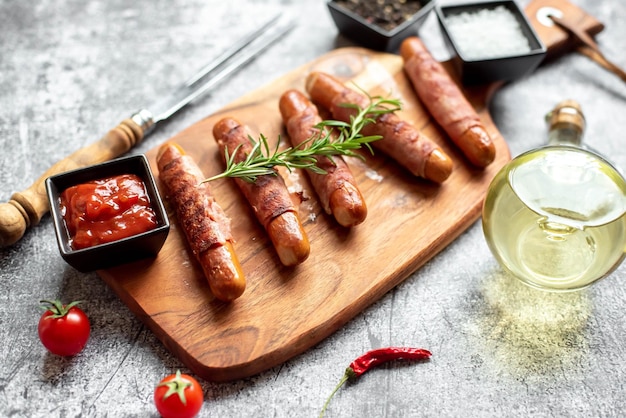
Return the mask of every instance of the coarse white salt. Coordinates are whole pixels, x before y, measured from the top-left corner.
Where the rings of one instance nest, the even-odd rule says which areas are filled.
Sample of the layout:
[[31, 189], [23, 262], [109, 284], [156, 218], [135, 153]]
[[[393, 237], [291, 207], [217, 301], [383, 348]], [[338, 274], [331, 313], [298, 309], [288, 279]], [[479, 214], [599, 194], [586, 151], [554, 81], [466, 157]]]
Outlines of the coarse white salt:
[[487, 59], [513, 55], [522, 55], [531, 51], [530, 44], [513, 12], [501, 5], [491, 9], [483, 9], [473, 12], [464, 12], [446, 17], [447, 24], [450, 34], [458, 48], [461, 55], [467, 60]]

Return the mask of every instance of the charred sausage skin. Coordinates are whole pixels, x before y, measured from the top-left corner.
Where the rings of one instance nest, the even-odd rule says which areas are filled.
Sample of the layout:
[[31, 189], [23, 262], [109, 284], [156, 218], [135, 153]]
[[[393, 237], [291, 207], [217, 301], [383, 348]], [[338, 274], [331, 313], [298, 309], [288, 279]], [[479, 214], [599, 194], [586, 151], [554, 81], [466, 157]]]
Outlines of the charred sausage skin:
[[[318, 167], [324, 170], [326, 174], [317, 173], [311, 170], [307, 170], [307, 174], [325, 212], [333, 216], [339, 224], [345, 227], [353, 227], [363, 222], [367, 215], [367, 206], [350, 169], [347, 164], [341, 156], [324, 156], [316, 158]], [[315, 126], [322, 121], [315, 105], [301, 92], [297, 90], [288, 90], [281, 97], [279, 101], [279, 107], [282, 118], [287, 130], [292, 146], [297, 146], [310, 138], [320, 134], [319, 130]]]
[[489, 165], [495, 158], [496, 153], [495, 146], [481, 121], [479, 116], [456, 83], [442, 65], [433, 57], [419, 38], [415, 37], [409, 37], [402, 42], [400, 52], [404, 62], [404, 69], [418, 96], [436, 121], [446, 132], [453, 142], [473, 165], [483, 168]]
[[244, 293], [246, 282], [240, 263], [234, 249], [234, 240], [231, 233], [230, 220], [213, 197], [209, 184], [202, 182], [205, 178], [201, 170], [190, 156], [177, 144], [169, 142], [160, 146], [157, 157], [157, 164], [159, 171], [159, 178], [166, 190], [167, 196], [176, 213], [177, 218], [192, 251], [203, 270], [212, 293], [216, 298], [225, 302], [229, 302], [239, 297]]
[[[388, 155], [415, 175], [422, 177], [437, 183], [443, 183], [450, 175], [453, 168], [452, 160], [439, 146], [409, 123], [403, 120], [394, 113], [388, 113], [379, 117], [376, 122], [366, 125], [362, 131], [363, 135], [381, 135], [383, 139], [373, 142], [373, 146]], [[307, 76], [306, 89], [313, 102], [329, 111], [335, 119], [348, 122], [356, 110], [343, 105], [347, 103], [357, 105], [362, 108], [369, 105], [369, 97], [344, 85], [341, 81], [326, 73], [318, 72], [312, 72]]]
[[[259, 175], [254, 183], [238, 178], [233, 179], [251, 206], [259, 222], [265, 228], [282, 263], [286, 266], [294, 266], [303, 262], [308, 258], [310, 251], [310, 246], [308, 238], [298, 216], [298, 212], [293, 202], [282, 177], [277, 172], [276, 175]], [[246, 127], [234, 119], [226, 117], [217, 122], [213, 128], [213, 135], [220, 149], [220, 153], [224, 158], [226, 149], [230, 156], [236, 151], [234, 158], [236, 163], [242, 161], [251, 151], [252, 147]]]

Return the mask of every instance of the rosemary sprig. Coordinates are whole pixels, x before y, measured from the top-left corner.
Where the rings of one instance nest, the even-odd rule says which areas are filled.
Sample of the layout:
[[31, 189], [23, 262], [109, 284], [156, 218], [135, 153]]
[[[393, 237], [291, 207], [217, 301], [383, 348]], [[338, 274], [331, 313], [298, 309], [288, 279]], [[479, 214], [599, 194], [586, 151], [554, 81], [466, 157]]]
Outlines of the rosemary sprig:
[[372, 97], [368, 95], [369, 105], [363, 108], [353, 104], [344, 104], [343, 106], [356, 109], [357, 113], [351, 116], [349, 123], [333, 120], [324, 120], [316, 125], [318, 132], [295, 147], [279, 150], [280, 137], [273, 151], [269, 146], [267, 138], [262, 134], [257, 142], [251, 136], [249, 139], [253, 145], [252, 149], [245, 159], [237, 163], [234, 159], [239, 147], [230, 154], [225, 150], [226, 169], [221, 173], [203, 181], [208, 182], [227, 177], [236, 177], [251, 182], [255, 182], [258, 176], [267, 175], [278, 175], [274, 167], [279, 166], [285, 167], [289, 171], [299, 168], [308, 169], [321, 174], [326, 174], [325, 170], [317, 166], [316, 156], [331, 156], [335, 155], [363, 157], [355, 151], [364, 146], [373, 154], [371, 143], [382, 138], [378, 135], [365, 136], [361, 134], [363, 127], [370, 123], [374, 123], [377, 118], [384, 114], [396, 112], [401, 109], [401, 102], [396, 99], [386, 99], [379, 96]]

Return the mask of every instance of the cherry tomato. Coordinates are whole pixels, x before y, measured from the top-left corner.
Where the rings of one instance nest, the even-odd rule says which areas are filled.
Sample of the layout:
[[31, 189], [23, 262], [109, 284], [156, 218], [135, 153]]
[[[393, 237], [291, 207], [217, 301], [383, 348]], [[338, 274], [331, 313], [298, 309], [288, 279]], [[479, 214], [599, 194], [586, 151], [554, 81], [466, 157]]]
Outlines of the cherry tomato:
[[198, 381], [189, 375], [183, 374], [179, 370], [175, 373], [164, 378], [156, 387], [154, 393], [154, 401], [157, 409], [163, 418], [191, 418], [196, 416], [199, 412], [202, 406], [204, 398], [202, 389]]
[[38, 326], [38, 331], [39, 337], [42, 343], [51, 353], [62, 356], [72, 356], [80, 352], [84, 347], [88, 339], [90, 332], [90, 323], [88, 318], [84, 312], [76, 306], [80, 302], [73, 302], [67, 305], [63, 305], [60, 301], [56, 300], [55, 301], [41, 300], [42, 308], [47, 309], [40, 318]]

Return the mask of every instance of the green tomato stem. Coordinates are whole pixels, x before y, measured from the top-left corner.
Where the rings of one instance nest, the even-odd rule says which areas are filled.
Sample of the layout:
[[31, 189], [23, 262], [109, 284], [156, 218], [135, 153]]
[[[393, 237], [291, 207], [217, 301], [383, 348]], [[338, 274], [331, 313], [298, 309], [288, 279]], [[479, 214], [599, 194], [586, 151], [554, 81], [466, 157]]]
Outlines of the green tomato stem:
[[60, 300], [40, 300], [40, 307], [46, 311], [52, 312], [52, 315], [47, 317], [55, 319], [63, 317], [68, 313], [71, 308], [79, 304], [81, 301], [74, 301], [64, 306]]

